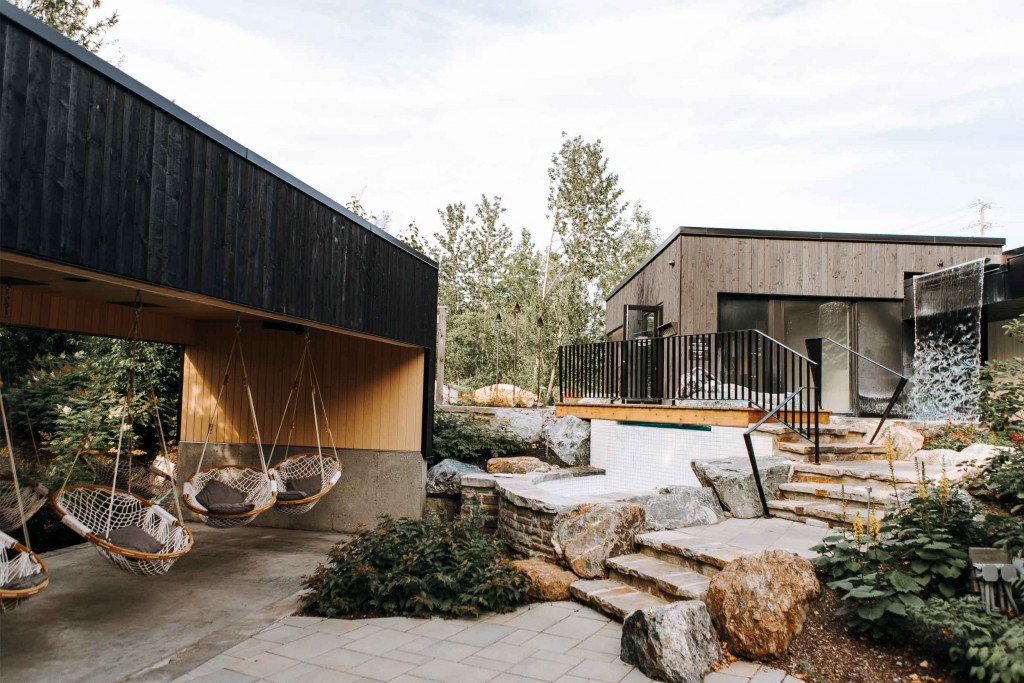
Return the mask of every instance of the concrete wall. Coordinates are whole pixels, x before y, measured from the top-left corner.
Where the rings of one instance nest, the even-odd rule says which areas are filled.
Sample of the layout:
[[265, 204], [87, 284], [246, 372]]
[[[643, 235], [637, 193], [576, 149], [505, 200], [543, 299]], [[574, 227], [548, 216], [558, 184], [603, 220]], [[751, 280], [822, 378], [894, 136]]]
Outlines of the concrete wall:
[[[425, 502], [426, 464], [419, 452], [338, 449], [343, 469], [341, 477], [332, 491], [322, 498], [312, 510], [302, 515], [286, 515], [272, 509], [259, 515], [253, 524], [257, 526], [311, 530], [355, 531], [362, 525], [373, 528], [381, 514], [397, 517], [421, 518]], [[203, 463], [204, 467], [227, 464], [260, 465], [255, 444], [210, 444]], [[202, 442], [181, 442], [175, 483], [180, 494], [184, 481], [195, 472], [202, 446]], [[314, 451], [316, 447], [294, 447], [290, 450], [291, 454]], [[198, 517], [182, 506], [187, 519], [198, 523]], [[280, 446], [274, 457], [275, 463], [284, 457]], [[269, 455], [269, 446], [265, 446], [265, 455]]]

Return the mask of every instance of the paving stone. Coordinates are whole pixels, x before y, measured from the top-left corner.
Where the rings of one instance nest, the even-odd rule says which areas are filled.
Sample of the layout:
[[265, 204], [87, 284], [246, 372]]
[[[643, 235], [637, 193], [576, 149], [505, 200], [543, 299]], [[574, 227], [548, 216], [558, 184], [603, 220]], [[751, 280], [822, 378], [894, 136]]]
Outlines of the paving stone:
[[309, 662], [319, 666], [337, 670], [343, 670], [360, 665], [373, 657], [369, 654], [356, 652], [343, 648], [337, 648], [321, 655], [308, 659]]
[[[230, 656], [226, 654], [218, 655], [190, 672], [192, 678], [193, 678], [223, 669], [235, 664], [240, 663], [244, 660], [261, 653], [266, 650], [260, 650], [246, 656]], [[271, 648], [275, 646], [268, 641], [255, 641], [258, 643], [268, 644]]]
[[475, 654], [482, 649], [475, 646], [449, 641], [443, 641], [430, 648], [428, 653], [432, 658], [453, 661], [460, 661], [471, 655]]
[[580, 649], [609, 654], [619, 654], [621, 643], [621, 632], [616, 636], [604, 635], [599, 633], [582, 640], [577, 647]]
[[351, 644], [337, 636], [316, 632], [301, 638], [277, 647], [270, 651], [275, 654], [298, 660], [305, 660], [327, 652], [347, 644]]
[[509, 674], [525, 676], [543, 681], [552, 682], [573, 668], [576, 664], [559, 663], [531, 657], [522, 661], [508, 669]]
[[589, 618], [571, 616], [564, 619], [544, 631], [544, 633], [573, 638], [580, 640], [588, 637], [599, 631], [604, 625], [600, 622]]
[[250, 658], [278, 646], [280, 644], [273, 641], [256, 638], [250, 638], [224, 652], [222, 656], [226, 656], [242, 660]]
[[384, 654], [418, 639], [419, 636], [409, 633], [385, 629], [344, 645], [345, 649], [376, 655]]
[[755, 675], [751, 679], [751, 683], [782, 683], [786, 677], [786, 673], [784, 670], [761, 667]]
[[[487, 658], [514, 664], [532, 655], [536, 650], [536, 648], [503, 643], [495, 643], [478, 651], [474, 656]], [[532, 633], [531, 638], [536, 635]]]
[[540, 633], [523, 643], [524, 647], [563, 653], [569, 649], [575, 647], [580, 642], [578, 639], [544, 633]]
[[748, 683], [749, 679], [750, 678], [730, 675], [720, 672], [714, 672], [707, 674], [704, 678], [703, 683]]
[[634, 668], [621, 662], [608, 662], [604, 663], [592, 661], [585, 661], [568, 671], [572, 675], [583, 677], [588, 679], [610, 683], [616, 683], [628, 674]]
[[404, 651], [413, 653], [420, 652], [433, 646], [440, 642], [438, 639], [427, 636], [419, 636], [414, 640], [398, 648]]
[[413, 675], [430, 680], [444, 681], [455, 683], [483, 683], [504, 674], [498, 674], [487, 669], [477, 668], [461, 663], [442, 660], [434, 660], [418, 667], [409, 672]]
[[468, 624], [453, 620], [448, 621], [444, 620], [436, 620], [432, 619], [426, 621], [407, 632], [417, 635], [426, 636], [441, 639], [446, 639], [466, 629]]
[[761, 667], [756, 663], [741, 660], [731, 663], [730, 665], [719, 670], [722, 673], [737, 676], [750, 677], [757, 673]]
[[504, 637], [498, 642], [516, 645], [520, 645], [534, 636], [537, 632], [523, 629], [515, 630], [507, 636]]
[[376, 657], [350, 669], [349, 672], [378, 681], [390, 681], [398, 676], [404, 674], [417, 665], [383, 657]]
[[246, 660], [231, 664], [225, 668], [259, 678], [263, 678], [291, 667], [295, 664], [294, 660], [268, 652], [264, 652]]
[[500, 672], [505, 671], [513, 665], [511, 663], [497, 660], [480, 657], [475, 655], [472, 655], [462, 660], [462, 663], [467, 665], [485, 668], [493, 671]]
[[301, 628], [284, 625], [276, 625], [258, 633], [255, 637], [262, 640], [266, 640], [282, 644], [296, 640], [309, 635], [309, 632]]
[[516, 632], [515, 628], [505, 625], [501, 625], [481, 623], [473, 626], [447, 639], [453, 642], [481, 647], [489, 645], [502, 639], [511, 634]]
[[355, 683], [359, 678], [358, 676], [306, 663], [299, 663], [285, 670], [267, 677], [267, 680], [277, 683]]
[[252, 676], [238, 672], [223, 669], [219, 669], [191, 680], [200, 683], [248, 683], [258, 680]]
[[363, 627], [366, 625], [352, 620], [338, 619], [325, 619], [309, 628], [309, 630], [337, 635], [346, 635]]

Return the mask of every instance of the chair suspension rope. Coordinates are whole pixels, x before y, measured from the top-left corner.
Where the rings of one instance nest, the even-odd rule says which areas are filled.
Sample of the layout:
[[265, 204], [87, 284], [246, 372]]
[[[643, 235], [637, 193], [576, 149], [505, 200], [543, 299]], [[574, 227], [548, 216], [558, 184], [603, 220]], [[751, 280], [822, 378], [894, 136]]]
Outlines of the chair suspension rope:
[[19, 513], [21, 526], [24, 537], [26, 547], [31, 551], [31, 545], [27, 526], [27, 522], [24, 509], [24, 504], [17, 475], [17, 469], [14, 457], [14, 446], [11, 437], [2, 395], [2, 391], [3, 381], [0, 377], [0, 419], [2, 419], [5, 439], [11, 466], [12, 477]]
[[[257, 417], [251, 390], [247, 375], [247, 370], [243, 352], [240, 343], [238, 347], [240, 361], [243, 375], [243, 385], [246, 391], [248, 402], [253, 423], [257, 448], [264, 474], [269, 476], [267, 464], [264, 455]], [[236, 335], [241, 333], [241, 315], [239, 312], [236, 322]]]
[[229, 380], [231, 365], [236, 349], [239, 344], [239, 331], [236, 326], [236, 333], [228, 357], [222, 382], [210, 419], [207, 432], [196, 470], [197, 473], [201, 470], [204, 458], [209, 444], [216, 419], [224, 392]]

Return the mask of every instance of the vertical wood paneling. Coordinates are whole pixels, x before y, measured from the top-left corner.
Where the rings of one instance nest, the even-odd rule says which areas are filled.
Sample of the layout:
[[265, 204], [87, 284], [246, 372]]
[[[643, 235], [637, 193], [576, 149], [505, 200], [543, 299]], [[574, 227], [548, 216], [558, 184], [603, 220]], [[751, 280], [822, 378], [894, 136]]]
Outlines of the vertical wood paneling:
[[[320, 381], [328, 418], [339, 448], [420, 451], [423, 380], [423, 350], [311, 329], [311, 351]], [[257, 324], [245, 323], [242, 338], [260, 430], [265, 444], [273, 442], [304, 342], [303, 338], [288, 332], [264, 330]], [[181, 432], [183, 441], [203, 441], [214, 406], [234, 332], [232, 323], [202, 322], [197, 324], [195, 343], [186, 347]], [[220, 442], [252, 442], [252, 427], [240, 366], [236, 362], [216, 421], [213, 439]], [[281, 441], [308, 446], [316, 443], [308, 381], [304, 381], [298, 392], [294, 432], [290, 432], [290, 418], [285, 420]], [[321, 424], [321, 440], [327, 445], [326, 424]], [[341, 375], [351, 381], [339, 382]]]
[[[606, 330], [610, 332], [622, 323], [622, 311], [625, 304], [660, 304], [670, 295], [678, 301], [678, 333], [690, 334], [717, 330], [717, 306], [719, 293], [856, 298], [902, 299], [904, 272], [926, 272], [975, 259], [999, 254], [1000, 248], [993, 246], [910, 244], [683, 235], [677, 238], [679, 251], [667, 249], [617, 292], [606, 304]], [[669, 271], [666, 263], [673, 258], [677, 259], [676, 269]], [[665, 306], [665, 319], [669, 321], [670, 309]]]
[[436, 268], [250, 159], [249, 154], [207, 136], [154, 101], [13, 22], [5, 15], [0, 21], [3, 61], [0, 106], [0, 245], [22, 254], [202, 295], [431, 349], [435, 342]]

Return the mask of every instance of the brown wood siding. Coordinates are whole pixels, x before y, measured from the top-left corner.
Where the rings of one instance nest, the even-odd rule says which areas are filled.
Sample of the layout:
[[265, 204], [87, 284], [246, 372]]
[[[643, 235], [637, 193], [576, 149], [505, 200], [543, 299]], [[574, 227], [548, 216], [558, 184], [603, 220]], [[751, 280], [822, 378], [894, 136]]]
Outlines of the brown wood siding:
[[[127, 306], [69, 298], [61, 293], [44, 291], [31, 287], [12, 287], [10, 291], [10, 310], [3, 322], [11, 325], [107, 336], [125, 337], [130, 332], [133, 322], [133, 308]], [[176, 344], [189, 344], [195, 341], [195, 321], [148, 310], [143, 311], [141, 326], [142, 336], [148, 340]]]
[[[621, 323], [623, 305], [666, 302], [664, 321], [679, 320], [676, 332], [686, 334], [716, 331], [718, 324], [717, 298], [720, 293], [784, 296], [815, 296], [853, 298], [903, 299], [904, 272], [926, 272], [983, 257], [1000, 255], [999, 246], [889, 243], [681, 235], [672, 246], [639, 273], [607, 302], [606, 317], [608, 332]], [[670, 258], [675, 258], [678, 282], [671, 281], [664, 268]], [[668, 302], [675, 302], [679, 310], [670, 312]]]
[[[611, 333], [624, 324], [623, 304], [644, 305], [662, 305], [662, 324], [671, 323], [676, 326], [678, 322], [679, 304], [678, 272], [680, 265], [680, 242], [678, 238], [669, 245], [649, 264], [612, 297], [606, 306], [606, 332]], [[624, 339], [623, 333], [616, 332], [611, 338]], [[677, 262], [674, 267], [668, 264], [671, 260]]]
[[[395, 345], [342, 334], [311, 330], [312, 353], [334, 437], [339, 448], [420, 451], [424, 370], [424, 350]], [[272, 443], [283, 412], [304, 340], [300, 336], [287, 332], [264, 330], [257, 324], [244, 324], [243, 345], [261, 436], [264, 443]], [[196, 324], [196, 344], [186, 347], [183, 380], [181, 434], [182, 441], [204, 441], [234, 333], [232, 323], [200, 322]], [[240, 443], [253, 442], [253, 426], [241, 381], [240, 367], [236, 363], [213, 429], [212, 442]], [[289, 436], [290, 418], [285, 422], [280, 442], [315, 444], [308, 386], [303, 385], [295, 419], [295, 431]], [[327, 446], [325, 425], [321, 424], [321, 438]]]

